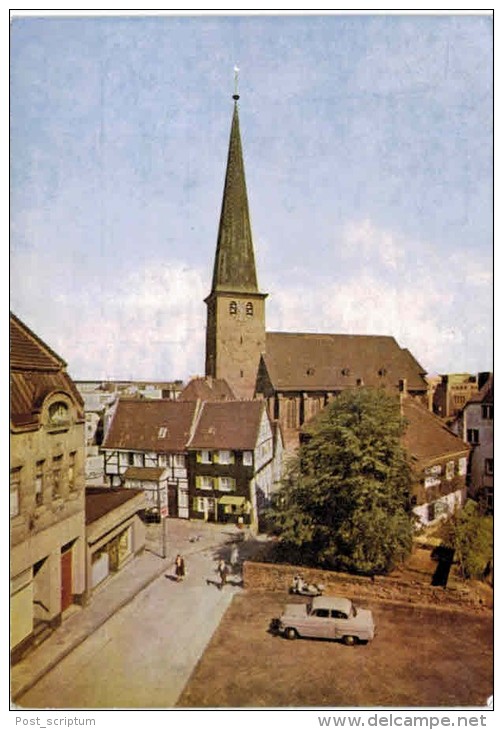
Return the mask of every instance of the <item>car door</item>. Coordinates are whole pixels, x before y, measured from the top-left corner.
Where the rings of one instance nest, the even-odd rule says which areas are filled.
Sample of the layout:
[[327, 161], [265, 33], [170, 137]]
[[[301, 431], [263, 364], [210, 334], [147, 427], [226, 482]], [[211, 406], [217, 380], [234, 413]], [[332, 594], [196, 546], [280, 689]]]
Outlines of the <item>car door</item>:
[[333, 638], [333, 621], [330, 615], [329, 609], [323, 608], [318, 608], [313, 610], [309, 617], [308, 626], [309, 636], [319, 638]]
[[340, 638], [348, 634], [348, 627], [350, 623], [347, 616], [343, 611], [331, 609], [332, 634], [334, 638]]

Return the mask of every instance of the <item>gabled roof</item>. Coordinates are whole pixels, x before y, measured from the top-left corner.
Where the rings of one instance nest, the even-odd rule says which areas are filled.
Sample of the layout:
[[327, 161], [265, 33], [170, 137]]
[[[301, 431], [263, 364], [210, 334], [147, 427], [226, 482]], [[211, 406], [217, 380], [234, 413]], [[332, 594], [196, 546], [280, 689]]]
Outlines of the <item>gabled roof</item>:
[[192, 425], [198, 404], [194, 402], [184, 402], [167, 399], [149, 400], [127, 399], [120, 399], [118, 403], [102, 446], [103, 448], [160, 452], [180, 452], [184, 450], [190, 434]]
[[208, 402], [203, 404], [193, 435], [188, 445], [188, 449], [210, 449], [253, 450], [257, 443], [261, 420], [265, 412], [265, 402], [260, 400], [236, 401]]
[[406, 380], [408, 389], [416, 391], [427, 391], [425, 372], [408, 350], [401, 348], [392, 336], [267, 332], [266, 337], [266, 352], [262, 357], [270, 380], [276, 390], [299, 390], [308, 391], [339, 390], [357, 386], [359, 379], [363, 385], [371, 387], [387, 386], [397, 388], [400, 379]]
[[239, 125], [238, 109], [236, 98], [232, 120], [223, 197], [212, 283], [212, 291], [243, 292], [258, 292], [246, 186]]
[[59, 371], [67, 366], [65, 361], [60, 357], [45, 343], [12, 313], [10, 315], [10, 365], [11, 369], [52, 371]]
[[407, 422], [407, 427], [403, 439], [403, 443], [408, 452], [417, 463], [427, 463], [440, 459], [469, 452], [470, 446], [451, 431], [440, 418], [427, 409], [412, 397], [403, 398], [403, 415]]
[[14, 427], [36, 427], [39, 421], [39, 413], [44, 400], [50, 394], [60, 392], [67, 394], [76, 405], [78, 417], [83, 418], [83, 401], [74, 383], [66, 371], [66, 362], [57, 355], [11, 312], [10, 319], [10, 412], [11, 422]]
[[197, 401], [195, 400], [208, 401], [236, 400], [230, 387], [225, 379], [208, 377], [198, 377], [192, 378], [182, 391], [179, 396], [178, 400], [182, 401]]

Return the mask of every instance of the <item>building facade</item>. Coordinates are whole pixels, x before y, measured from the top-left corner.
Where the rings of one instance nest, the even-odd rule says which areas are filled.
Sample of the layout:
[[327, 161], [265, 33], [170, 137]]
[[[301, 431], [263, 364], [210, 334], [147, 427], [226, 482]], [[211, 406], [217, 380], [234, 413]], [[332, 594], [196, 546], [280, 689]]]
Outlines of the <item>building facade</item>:
[[278, 485], [281, 477], [282, 440], [278, 424], [272, 424], [264, 403], [257, 401], [244, 401], [207, 402], [202, 405], [193, 434], [187, 446], [189, 458], [190, 486], [190, 517], [208, 521], [237, 523], [240, 519], [257, 530], [261, 512], [269, 502], [271, 495]]
[[468, 488], [470, 496], [480, 501], [488, 513], [492, 514], [494, 507], [494, 406], [493, 377], [491, 373], [487, 379], [483, 377], [481, 389], [467, 402], [452, 427], [471, 447], [468, 474]]
[[146, 490], [150, 509], [158, 509], [162, 516], [189, 518], [189, 500], [188, 469], [186, 447], [199, 406], [197, 402], [166, 400], [119, 399], [102, 446], [106, 479], [111, 486], [126, 486]]
[[445, 374], [440, 376], [440, 381], [436, 386], [433, 396], [433, 412], [437, 415], [443, 418], [449, 418], [456, 417], [463, 409], [465, 405], [478, 390], [478, 381], [477, 376], [465, 373], [460, 374]]
[[463, 505], [466, 499], [467, 487], [468, 460], [470, 452], [470, 446], [446, 427], [444, 422], [415, 399], [405, 396], [402, 400], [403, 415], [407, 423], [404, 445], [408, 452], [412, 463], [414, 480], [412, 492], [413, 510], [418, 519], [418, 527], [429, 526], [452, 514]]
[[73, 382], [66, 371], [66, 363], [15, 316], [10, 317], [10, 376], [11, 383], [10, 406], [10, 515], [11, 649], [14, 662], [40, 637], [60, 624], [65, 613], [72, 604], [86, 601], [86, 550], [85, 527], [84, 431], [85, 425], [83, 402]]

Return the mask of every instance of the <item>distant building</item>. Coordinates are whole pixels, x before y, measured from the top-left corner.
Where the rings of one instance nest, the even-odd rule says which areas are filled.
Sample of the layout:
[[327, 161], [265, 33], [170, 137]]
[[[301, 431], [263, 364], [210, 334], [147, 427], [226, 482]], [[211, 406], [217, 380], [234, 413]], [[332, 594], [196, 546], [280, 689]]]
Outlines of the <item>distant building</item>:
[[86, 598], [86, 560], [84, 462], [84, 408], [82, 400], [66, 369], [66, 363], [15, 316], [10, 316], [10, 551], [11, 605], [11, 649], [14, 662], [36, 641], [61, 622], [68, 608], [74, 603], [83, 603]]
[[493, 513], [494, 503], [494, 406], [493, 375], [484, 373], [479, 379], [480, 388], [465, 405], [463, 409], [451, 427], [459, 435], [471, 445], [469, 468], [468, 486], [470, 496], [480, 501], [489, 513]]
[[478, 390], [477, 376], [463, 373], [461, 374], [445, 374], [440, 376], [440, 381], [437, 385], [433, 394], [433, 412], [440, 417], [445, 419], [457, 416], [460, 413], [464, 406]]
[[189, 493], [186, 445], [190, 437], [198, 406], [195, 402], [183, 402], [176, 400], [119, 399], [102, 446], [105, 474], [111, 486], [124, 486], [143, 489], [146, 494], [148, 508], [157, 510], [164, 516], [189, 518]]
[[468, 461], [470, 446], [450, 431], [443, 421], [415, 399], [405, 396], [402, 400], [403, 414], [407, 422], [407, 427], [403, 442], [411, 459], [414, 477], [413, 492], [414, 511], [423, 527], [436, 523], [442, 518], [453, 514], [455, 510], [463, 505], [466, 498], [466, 488]]
[[389, 388], [398, 391], [400, 381], [407, 380], [410, 393], [427, 402], [427, 384], [424, 370], [408, 350], [400, 347], [393, 337], [374, 335], [283, 333], [266, 333], [265, 316], [266, 294], [259, 291], [256, 272], [240, 134], [237, 102], [240, 97], [235, 94], [226, 171], [211, 290], [207, 298], [206, 359], [205, 370], [206, 376], [227, 382], [238, 399], [262, 398], [266, 400], [270, 418], [279, 420], [288, 446], [296, 446], [301, 426], [335, 396], [343, 390], [363, 385]]
[[258, 528], [261, 511], [269, 504], [271, 495], [278, 486], [281, 477], [282, 437], [278, 424], [272, 424], [263, 401], [251, 401], [232, 401], [203, 403], [188, 445], [190, 481], [190, 516], [208, 521], [237, 523], [240, 517], [246, 523]]
[[194, 401], [199, 400], [203, 402], [210, 401], [235, 400], [234, 394], [226, 381], [222, 379], [218, 379], [209, 377], [192, 377], [179, 395], [179, 400]]

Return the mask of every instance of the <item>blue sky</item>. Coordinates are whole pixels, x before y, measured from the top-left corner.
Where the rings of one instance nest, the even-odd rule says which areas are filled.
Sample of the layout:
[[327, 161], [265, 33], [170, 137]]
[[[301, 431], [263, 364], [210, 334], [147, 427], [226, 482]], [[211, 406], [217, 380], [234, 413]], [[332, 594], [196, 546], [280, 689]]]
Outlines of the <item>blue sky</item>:
[[267, 329], [272, 330], [392, 335], [415, 355], [428, 372], [475, 372], [493, 368], [492, 99], [492, 19], [489, 15], [229, 16], [181, 17], [13, 17], [10, 30], [11, 196], [10, 294], [12, 310], [65, 359], [74, 378], [184, 379], [204, 371], [205, 298], [210, 289], [232, 111], [234, 64], [239, 65], [240, 120], [259, 285], [267, 293]]

